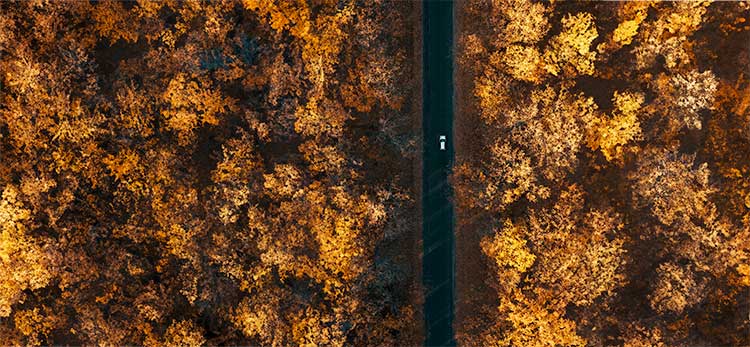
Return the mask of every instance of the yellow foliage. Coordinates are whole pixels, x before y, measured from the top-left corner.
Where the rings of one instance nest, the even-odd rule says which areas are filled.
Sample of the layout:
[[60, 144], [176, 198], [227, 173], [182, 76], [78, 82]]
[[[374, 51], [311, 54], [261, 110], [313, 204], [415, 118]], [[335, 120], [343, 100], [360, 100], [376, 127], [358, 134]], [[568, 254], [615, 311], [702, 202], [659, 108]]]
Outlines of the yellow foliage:
[[631, 43], [634, 36], [638, 33], [638, 29], [641, 23], [646, 18], [647, 14], [646, 10], [642, 9], [636, 13], [633, 19], [624, 21], [618, 25], [618, 27], [614, 30], [613, 37], [613, 42], [623, 45], [627, 45]]
[[463, 36], [460, 40], [462, 44], [463, 56], [458, 58], [467, 63], [475, 61], [481, 56], [485, 54], [487, 50], [481, 39], [477, 34], [473, 34]]
[[143, 171], [144, 167], [141, 164], [141, 159], [139, 155], [131, 149], [124, 149], [116, 155], [109, 155], [103, 159], [103, 162], [117, 181], [132, 192], [140, 194], [146, 194], [149, 190], [149, 185], [143, 181]]
[[541, 3], [524, 0], [511, 0], [507, 1], [494, 1], [492, 5], [497, 6], [507, 20], [504, 25], [500, 28], [502, 36], [505, 42], [510, 43], [522, 42], [523, 43], [534, 44], [543, 38], [549, 29], [549, 24], [548, 19], [550, 8]]
[[494, 234], [494, 236], [487, 236], [482, 239], [480, 245], [484, 254], [494, 260], [498, 267], [502, 268], [508, 266], [514, 268], [520, 272], [525, 272], [528, 268], [532, 266], [536, 258], [528, 249], [526, 245], [527, 241], [523, 238], [524, 232], [522, 227], [513, 224], [510, 220], [506, 220], [501, 231]]
[[306, 136], [319, 136], [323, 134], [336, 138], [341, 137], [346, 120], [350, 119], [349, 115], [341, 105], [330, 100], [316, 97], [312, 97], [307, 103], [298, 107], [295, 113], [296, 120], [294, 124], [295, 131]]
[[612, 100], [617, 110], [622, 114], [635, 114], [640, 108], [644, 101], [644, 97], [643, 94], [637, 93], [628, 93], [630, 92], [620, 93], [615, 90], [614, 96]]
[[191, 321], [181, 321], [177, 322], [173, 322], [167, 330], [164, 336], [163, 346], [172, 347], [198, 347], [204, 345], [206, 341], [203, 335], [202, 329]]
[[623, 341], [623, 347], [664, 347], [666, 346], [663, 341], [663, 334], [660, 328], [656, 327], [651, 329], [643, 327], [638, 324], [631, 324], [624, 332]]
[[508, 91], [505, 87], [510, 80], [510, 78], [499, 73], [490, 75], [479, 76], [475, 81], [473, 94], [477, 97], [479, 103], [480, 113], [482, 120], [489, 124], [496, 122], [503, 116], [502, 110], [506, 105], [509, 100]]
[[147, 92], [142, 90], [138, 90], [132, 84], [125, 85], [117, 90], [116, 94], [116, 98], [120, 111], [117, 118], [117, 126], [123, 127], [134, 131], [143, 136], [149, 136], [153, 134], [152, 118], [154, 113], [151, 99]]
[[295, 195], [301, 188], [301, 174], [295, 166], [288, 164], [276, 164], [273, 174], [264, 174], [264, 187], [271, 193], [284, 197]]
[[38, 90], [40, 87], [42, 76], [43, 66], [32, 59], [26, 57], [22, 57], [14, 61], [14, 64], [9, 67], [6, 73], [5, 78], [7, 86], [15, 89], [21, 93], [25, 93]]
[[346, 160], [343, 152], [338, 148], [331, 146], [319, 146], [317, 142], [313, 141], [308, 141], [299, 146], [299, 150], [304, 156], [309, 165], [310, 171], [315, 173], [322, 172], [327, 172], [331, 174], [335, 174], [339, 173]]
[[362, 258], [365, 254], [360, 242], [360, 234], [363, 228], [357, 217], [346, 215], [337, 215], [326, 210], [327, 219], [331, 221], [329, 225], [324, 224], [313, 226], [319, 245], [319, 260], [320, 264], [332, 273], [340, 272], [345, 281], [350, 281], [365, 270], [363, 264], [358, 264], [357, 260]]
[[144, 17], [151, 18], [157, 16], [159, 10], [165, 5], [161, 2], [158, 2], [146, 0], [136, 0], [138, 4], [136, 8], [139, 17]]
[[[594, 61], [597, 53], [589, 50], [591, 44], [598, 35], [593, 16], [588, 13], [579, 13], [574, 15], [568, 15], [562, 19], [563, 30], [559, 34], [552, 39], [544, 55], [545, 65], [545, 69], [550, 73], [557, 76], [560, 72], [568, 63], [579, 74], [590, 75], [594, 73]], [[568, 70], [570, 74], [575, 75], [574, 70]]]
[[703, 287], [696, 282], [694, 273], [683, 266], [671, 262], [659, 265], [657, 272], [657, 277], [652, 286], [652, 290], [648, 297], [652, 308], [658, 313], [671, 312], [678, 314], [682, 313], [685, 309], [698, 303], [701, 299], [703, 295]]
[[223, 160], [217, 163], [216, 168], [212, 173], [212, 180], [216, 183], [245, 183], [256, 170], [261, 168], [261, 159], [256, 151], [254, 144], [250, 140], [243, 137], [244, 138], [231, 139], [222, 144]]
[[[385, 238], [403, 240], [412, 223], [401, 223], [400, 212], [412, 210], [414, 202], [403, 198], [413, 192], [395, 177], [385, 177], [376, 188], [362, 172], [368, 162], [393, 153], [358, 153], [373, 131], [360, 131], [388, 116], [398, 120], [393, 127], [398, 138], [410, 138], [413, 131], [400, 108], [412, 93], [396, 84], [410, 83], [413, 38], [408, 31], [418, 8], [403, 4], [294, 0], [244, 1], [246, 12], [233, 2], [173, 1], [157, 2], [140, 0], [126, 5], [118, 2], [19, 3], [0, 18], [1, 62], [0, 157], [9, 161], [0, 167], [0, 321], [0, 342], [35, 345], [33, 338], [54, 330], [49, 345], [69, 338], [86, 345], [192, 346], [249, 342], [276, 346], [411, 343], [410, 301], [390, 296], [392, 288], [411, 285], [413, 277], [399, 273], [400, 256], [375, 266], [374, 253]], [[220, 317], [223, 325], [231, 320], [246, 338], [220, 326], [227, 334], [207, 342], [197, 316]], [[345, 103], [339, 88], [352, 83], [351, 94], [365, 94], [363, 106]], [[227, 318], [231, 300], [250, 297], [253, 304], [235, 312], [241, 319]], [[352, 108], [359, 108], [363, 123], [347, 124]], [[244, 96], [241, 105], [225, 93]], [[381, 190], [401, 197], [382, 198]], [[216, 283], [217, 269], [227, 278]], [[6, 184], [20, 180], [22, 189]], [[182, 306], [194, 307], [186, 316]], [[150, 281], [159, 275], [167, 281]]]
[[590, 305], [596, 298], [609, 292], [622, 285], [625, 278], [622, 272], [625, 261], [624, 240], [613, 235], [622, 228], [622, 217], [611, 209], [586, 211], [584, 207], [584, 191], [577, 185], [571, 185], [561, 193], [553, 209], [536, 210], [531, 212], [528, 223], [528, 239], [535, 245], [536, 261], [534, 273], [529, 276], [530, 289], [534, 290], [538, 297], [544, 297], [548, 307], [555, 306], [560, 310], [571, 303], [580, 306]]
[[27, 228], [25, 224], [31, 217], [31, 211], [25, 208], [22, 202], [18, 198], [18, 189], [9, 185], [4, 188], [0, 202], [0, 317], [6, 317], [10, 315], [12, 305], [21, 300], [24, 290], [46, 287], [56, 274], [54, 270], [59, 261], [59, 254], [32, 237], [26, 234]]
[[166, 120], [167, 127], [177, 133], [180, 144], [184, 145], [190, 142], [196, 127], [203, 124], [217, 125], [219, 121], [218, 117], [226, 108], [234, 109], [234, 101], [224, 97], [220, 91], [212, 89], [210, 83], [204, 82], [200, 85], [194, 80], [190, 80], [186, 74], [178, 73], [170, 82], [162, 97], [168, 106], [162, 112]]
[[232, 321], [242, 332], [245, 336], [258, 338], [267, 346], [282, 346], [284, 338], [285, 332], [288, 328], [280, 329], [279, 324], [283, 324], [283, 318], [279, 316], [279, 310], [278, 305], [284, 293], [273, 291], [269, 292], [268, 287], [255, 295], [252, 299], [246, 298], [242, 300], [236, 309], [233, 310]]
[[[698, 220], [707, 221], [713, 218], [710, 213], [715, 209], [710, 197], [716, 190], [709, 179], [711, 173], [708, 167], [708, 163], [695, 163], [695, 155], [686, 155], [666, 150], [649, 150], [639, 159], [638, 168], [631, 176], [634, 180], [633, 188], [644, 205], [648, 205], [656, 218], [667, 227], [679, 222], [688, 226]], [[684, 228], [676, 228], [680, 230]]]
[[741, 264], [737, 266], [737, 272], [741, 275], [739, 283], [744, 286], [746, 286], [750, 287], [750, 265], [746, 264]]
[[100, 304], [105, 304], [109, 303], [109, 301], [113, 299], [119, 288], [116, 284], [113, 283], [107, 286], [108, 289], [104, 289], [104, 293], [100, 296], [96, 296], [94, 301]]
[[613, 101], [615, 105], [615, 112], [611, 118], [598, 118], [594, 120], [590, 126], [590, 132], [588, 142], [588, 146], [593, 150], [600, 149], [608, 161], [618, 160], [622, 158], [623, 150], [623, 146], [629, 142], [639, 138], [641, 134], [640, 124], [638, 120], [637, 114], [644, 100], [644, 96], [639, 93], [629, 93], [631, 92], [620, 93], [616, 91], [614, 94]]
[[342, 347], [345, 343], [345, 337], [342, 332], [334, 323], [334, 318], [323, 314], [315, 309], [308, 307], [308, 308], [295, 314], [292, 320], [292, 337], [294, 341], [294, 345], [308, 347], [321, 346]]
[[83, 109], [80, 104], [80, 100], [76, 100], [69, 105], [71, 112], [61, 117], [62, 118], [57, 124], [52, 140], [61, 140], [76, 143], [80, 143], [87, 139], [91, 138], [97, 131], [97, 121], [101, 121], [105, 118], [100, 114], [85, 114]]
[[272, 28], [278, 32], [288, 29], [295, 36], [300, 37], [306, 34], [310, 29], [309, 21], [310, 15], [310, 8], [304, 3], [298, 0], [294, 1], [277, 1], [255, 0], [243, 0], [243, 4], [245, 8], [257, 12], [263, 17], [269, 16], [269, 23]]
[[675, 3], [675, 11], [668, 14], [663, 22], [666, 30], [670, 33], [674, 34], [677, 33], [686, 35], [693, 32], [699, 28], [702, 22], [703, 16], [706, 11], [706, 7], [711, 3], [708, 1], [691, 1], [689, 2], [679, 2]]
[[35, 308], [28, 310], [22, 310], [15, 313], [13, 322], [18, 331], [29, 338], [28, 345], [41, 345], [40, 335], [46, 337], [52, 330], [54, 326], [54, 319], [51, 317], [46, 317], [40, 312], [39, 308]]
[[110, 171], [117, 180], [124, 180], [133, 172], [139, 168], [139, 155], [131, 149], [125, 149], [115, 156], [109, 155], [104, 161]]
[[488, 341], [488, 344], [499, 346], [551, 347], [564, 346], [586, 346], [586, 340], [576, 334], [576, 323], [563, 318], [560, 312], [547, 310], [542, 304], [527, 298], [517, 290], [511, 299], [502, 299], [499, 311], [507, 315], [506, 320], [512, 325], [505, 332], [499, 341]]
[[282, 1], [243, 0], [244, 8], [257, 12], [262, 17], [269, 17], [269, 24], [277, 32], [288, 30], [293, 36], [302, 41], [302, 57], [305, 63], [309, 79], [314, 85], [314, 93], [320, 96], [323, 91], [323, 84], [325, 80], [325, 75], [332, 72], [343, 42], [346, 38], [346, 34], [342, 29], [353, 17], [354, 13], [350, 5], [331, 14], [319, 14], [313, 18], [311, 14], [311, 5], [304, 0]]
[[[331, 204], [336, 208], [326, 208], [322, 220], [311, 225], [319, 245], [318, 263], [329, 273], [336, 274], [329, 285], [337, 285], [340, 276], [345, 281], [350, 281], [358, 277], [366, 270], [371, 258], [371, 253], [365, 245], [367, 227], [372, 227], [381, 222], [382, 212], [382, 207], [372, 202], [366, 195], [352, 196], [342, 187], [338, 186], [329, 191], [327, 195], [332, 196]], [[336, 295], [335, 289], [325, 288], [329, 295]]]
[[513, 139], [515, 143], [521, 144], [525, 147], [530, 148], [528, 154], [536, 158], [535, 166], [548, 180], [558, 180], [573, 170], [578, 160], [577, 154], [583, 142], [585, 134], [585, 126], [594, 116], [597, 106], [591, 97], [587, 97], [582, 93], [574, 94], [564, 87], [560, 89], [548, 87], [544, 89], [536, 89], [531, 92], [531, 102], [523, 106], [519, 111], [506, 113], [506, 126], [512, 127], [521, 122], [526, 124], [516, 131], [517, 136]]
[[[515, 78], [521, 80], [532, 82], [540, 82], [541, 74], [545, 71], [541, 67], [542, 59], [541, 55], [537, 49], [532, 47], [517, 45], [511, 45], [502, 55], [502, 61], [507, 68], [507, 72]], [[496, 57], [493, 54], [491, 61]]]
[[116, 1], [99, 2], [91, 13], [95, 23], [94, 28], [100, 35], [109, 39], [110, 43], [113, 43], [120, 39], [130, 42], [136, 42], [138, 39], [138, 31], [133, 24], [133, 22], [129, 16], [128, 11], [124, 9], [123, 4]]
[[689, 40], [692, 35], [702, 24], [708, 2], [681, 1], [669, 6], [660, 7], [656, 21], [644, 25], [640, 37], [641, 44], [633, 48], [638, 68], [645, 68], [655, 63], [657, 56], [662, 56], [668, 69], [673, 69], [681, 65], [690, 66], [694, 59], [691, 47], [695, 44]]
[[190, 259], [196, 255], [196, 248], [192, 239], [195, 233], [193, 230], [187, 230], [178, 224], [174, 224], [165, 232], [166, 243], [166, 247], [169, 251], [172, 254], [178, 258], [183, 259]]

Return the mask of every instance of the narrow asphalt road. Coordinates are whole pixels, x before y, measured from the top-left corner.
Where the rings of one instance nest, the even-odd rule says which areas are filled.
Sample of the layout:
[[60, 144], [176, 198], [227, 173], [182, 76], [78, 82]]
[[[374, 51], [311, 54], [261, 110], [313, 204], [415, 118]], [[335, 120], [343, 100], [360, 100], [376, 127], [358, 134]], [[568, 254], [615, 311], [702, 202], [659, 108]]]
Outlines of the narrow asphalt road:
[[[452, 194], [448, 180], [453, 158], [452, 130], [453, 120], [453, 5], [452, 1], [428, 0], [424, 2], [423, 15], [423, 150], [423, 268], [425, 335], [425, 346], [455, 346], [453, 327], [454, 307], [454, 247]], [[445, 149], [441, 149], [440, 136], [445, 136]]]

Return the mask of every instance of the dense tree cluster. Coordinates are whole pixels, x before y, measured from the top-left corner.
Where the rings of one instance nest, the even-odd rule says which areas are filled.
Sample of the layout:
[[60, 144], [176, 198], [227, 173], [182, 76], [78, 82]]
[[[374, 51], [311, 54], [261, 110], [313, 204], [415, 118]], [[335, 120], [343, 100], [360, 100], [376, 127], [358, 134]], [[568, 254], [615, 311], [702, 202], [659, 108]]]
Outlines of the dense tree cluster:
[[0, 344], [7, 345], [49, 344], [179, 346], [216, 345], [389, 345], [418, 343], [419, 314], [414, 299], [416, 282], [415, 221], [407, 217], [415, 213], [413, 164], [416, 142], [414, 64], [415, 31], [407, 30], [419, 16], [418, 5], [409, 2], [304, 0], [221, 2], [177, 1], [39, 1], [0, 2]]
[[[456, 121], [461, 130], [454, 178], [459, 212], [458, 247], [484, 253], [484, 264], [472, 265], [459, 253], [458, 271], [472, 271], [478, 265], [486, 274], [459, 294], [459, 311], [472, 311], [458, 321], [458, 341], [471, 346], [747, 346], [750, 339], [750, 155], [750, 2], [543, 2], [520, 0], [472, 0], [460, 2], [458, 42], [459, 88], [464, 88]], [[485, 302], [467, 296], [487, 293]]]

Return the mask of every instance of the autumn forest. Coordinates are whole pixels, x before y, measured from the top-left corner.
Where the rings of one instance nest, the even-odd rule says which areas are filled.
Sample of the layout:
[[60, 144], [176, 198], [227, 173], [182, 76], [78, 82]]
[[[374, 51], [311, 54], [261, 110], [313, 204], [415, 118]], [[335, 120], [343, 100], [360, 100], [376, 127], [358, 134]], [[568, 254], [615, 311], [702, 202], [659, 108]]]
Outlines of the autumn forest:
[[[423, 137], [423, 95], [434, 86], [423, 85], [423, 2], [394, 0], [78, 1], [0, 1], [0, 346], [420, 346], [430, 330], [422, 309], [428, 292], [423, 279], [423, 216], [436, 214], [423, 207], [424, 151], [438, 140]], [[447, 135], [456, 151], [447, 172], [455, 217], [454, 234], [455, 340], [461, 346], [527, 347], [542, 346], [750, 346], [750, 2], [460, 0], [454, 2], [453, 133]]]
[[456, 229], [459, 279], [457, 333], [460, 344], [471, 346], [750, 346], [750, 2], [559, 2], [471, 0], [458, 5], [459, 110], [455, 120], [460, 133], [454, 177], [459, 216]]
[[159, 346], [238, 345], [384, 345], [417, 344], [417, 325], [403, 324], [418, 319], [415, 223], [409, 216], [415, 213], [412, 164], [417, 152], [417, 125], [412, 118], [418, 89], [411, 88], [416, 36], [404, 28], [419, 18], [419, 6], [405, 2], [311, 2], [299, 1], [189, 2], [83, 2], [1, 2], [0, 29], [0, 159], [0, 345], [134, 345]]

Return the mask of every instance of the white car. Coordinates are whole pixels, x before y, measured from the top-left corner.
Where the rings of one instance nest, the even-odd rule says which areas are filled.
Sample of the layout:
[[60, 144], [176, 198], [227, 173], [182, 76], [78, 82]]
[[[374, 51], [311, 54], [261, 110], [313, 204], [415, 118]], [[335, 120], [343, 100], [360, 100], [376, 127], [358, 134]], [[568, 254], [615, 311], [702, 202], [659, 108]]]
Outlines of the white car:
[[446, 151], [446, 136], [444, 135], [440, 135], [439, 138], [440, 150], [444, 151], [445, 149]]

